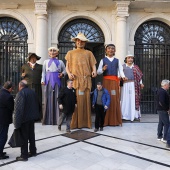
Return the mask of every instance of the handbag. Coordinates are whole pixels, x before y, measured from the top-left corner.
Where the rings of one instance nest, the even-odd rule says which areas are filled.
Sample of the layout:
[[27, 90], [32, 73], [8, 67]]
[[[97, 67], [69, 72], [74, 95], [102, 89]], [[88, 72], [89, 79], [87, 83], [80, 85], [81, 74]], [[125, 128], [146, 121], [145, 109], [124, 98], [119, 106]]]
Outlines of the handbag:
[[13, 133], [11, 137], [8, 142], [9, 145], [13, 148], [17, 147], [21, 147], [23, 145], [23, 141], [24, 141], [21, 133], [21, 129], [19, 127], [18, 129], [14, 129]]

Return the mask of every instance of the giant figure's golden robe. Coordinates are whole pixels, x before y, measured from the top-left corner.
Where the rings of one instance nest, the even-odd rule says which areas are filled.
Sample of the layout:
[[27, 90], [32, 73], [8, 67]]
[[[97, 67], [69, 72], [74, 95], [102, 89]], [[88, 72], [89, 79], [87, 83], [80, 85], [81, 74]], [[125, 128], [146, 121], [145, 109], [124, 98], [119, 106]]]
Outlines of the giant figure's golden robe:
[[68, 64], [69, 71], [73, 74], [74, 74], [75, 78], [73, 82], [73, 86], [76, 90], [77, 100], [77, 108], [76, 108], [72, 118], [71, 125], [71, 129], [77, 128], [81, 128], [86, 127], [90, 128], [92, 127], [91, 118], [91, 110], [90, 93], [92, 84], [91, 80], [91, 76], [93, 69], [92, 69], [95, 64], [96, 64], [96, 60], [92, 52], [84, 49], [77, 49], [69, 51], [66, 55], [65, 58], [67, 60]]

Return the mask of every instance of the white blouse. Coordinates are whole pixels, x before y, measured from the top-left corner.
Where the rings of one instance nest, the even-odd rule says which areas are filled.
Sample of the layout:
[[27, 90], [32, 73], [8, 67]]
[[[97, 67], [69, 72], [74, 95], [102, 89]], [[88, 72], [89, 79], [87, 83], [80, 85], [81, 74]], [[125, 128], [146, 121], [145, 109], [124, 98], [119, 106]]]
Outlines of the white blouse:
[[58, 68], [54, 62], [51, 63], [50, 67], [48, 67], [48, 62], [49, 64], [50, 59], [48, 59], [44, 61], [43, 64], [42, 75], [41, 82], [45, 82], [46, 71], [47, 72], [59, 72], [65, 75], [66, 73], [65, 66], [62, 60], [59, 60], [60, 65], [59, 63]]

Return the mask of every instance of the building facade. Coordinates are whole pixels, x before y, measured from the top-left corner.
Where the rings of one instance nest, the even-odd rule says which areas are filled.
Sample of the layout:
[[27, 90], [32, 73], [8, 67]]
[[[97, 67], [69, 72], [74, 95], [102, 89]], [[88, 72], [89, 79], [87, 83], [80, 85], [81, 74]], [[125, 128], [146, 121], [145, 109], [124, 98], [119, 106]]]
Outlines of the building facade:
[[[48, 58], [47, 48], [51, 46], [58, 46], [60, 50], [59, 58], [64, 61], [64, 57], [68, 50], [74, 49], [74, 44], [71, 40], [71, 38], [76, 36], [78, 32], [83, 32], [90, 41], [87, 45], [86, 48], [92, 51], [97, 59], [98, 65], [101, 58], [105, 56], [104, 45], [107, 44], [112, 43], [116, 45], [116, 55], [123, 64], [126, 54], [129, 52], [135, 55], [135, 61], [140, 67], [144, 74], [143, 80], [145, 85], [145, 88], [142, 93], [142, 113], [155, 113], [155, 97], [157, 89], [160, 85], [160, 81], [163, 79], [170, 79], [170, 0], [126, 0], [128, 1], [114, 0], [56, 0], [8, 0], [4, 1], [0, 0], [0, 84], [2, 85], [4, 81], [11, 80], [17, 84], [20, 79], [20, 69], [25, 60], [28, 52], [34, 52], [41, 57], [40, 63], [42, 64], [45, 59]], [[98, 80], [99, 76], [94, 82]]]

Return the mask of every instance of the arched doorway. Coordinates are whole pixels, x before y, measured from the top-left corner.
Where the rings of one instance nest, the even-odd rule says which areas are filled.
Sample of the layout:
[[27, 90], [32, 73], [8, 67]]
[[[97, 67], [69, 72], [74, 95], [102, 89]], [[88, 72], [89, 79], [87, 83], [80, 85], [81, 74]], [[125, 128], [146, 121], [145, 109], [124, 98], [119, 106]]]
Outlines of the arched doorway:
[[135, 54], [136, 64], [140, 67], [143, 72], [143, 79], [145, 87], [142, 91], [142, 95], [141, 108], [142, 113], [156, 113], [156, 97], [158, 88], [160, 88], [160, 84], [163, 79], [170, 79], [170, 26], [160, 21], [153, 20], [155, 21], [148, 21], [140, 25], [136, 32], [135, 37]]
[[5, 81], [9, 80], [13, 82], [15, 86], [15, 88], [13, 94], [16, 94], [18, 86], [18, 82], [20, 81], [21, 77], [21, 72], [20, 74], [21, 66], [25, 63], [25, 59], [27, 56], [28, 51], [27, 38], [28, 36], [27, 31], [24, 25], [19, 21], [13, 18], [9, 17], [1, 17], [0, 20], [0, 85], [2, 86]]
[[[79, 18], [80, 19], [75, 19], [66, 24], [61, 30], [59, 36], [58, 41], [59, 39], [59, 45], [60, 51], [59, 58], [65, 61], [65, 56], [68, 51], [73, 49], [75, 45], [74, 42], [71, 41], [71, 38], [76, 37], [76, 35], [80, 32], [84, 33], [84, 35], [91, 41], [86, 44], [86, 49], [92, 51], [97, 61], [97, 65], [96, 66], [98, 67], [99, 62], [104, 56], [104, 44], [105, 40], [104, 35], [102, 31], [99, 26], [95, 23], [87, 19]], [[95, 82], [101, 80], [101, 77], [99, 76], [93, 82], [93, 87], [95, 86]]]

